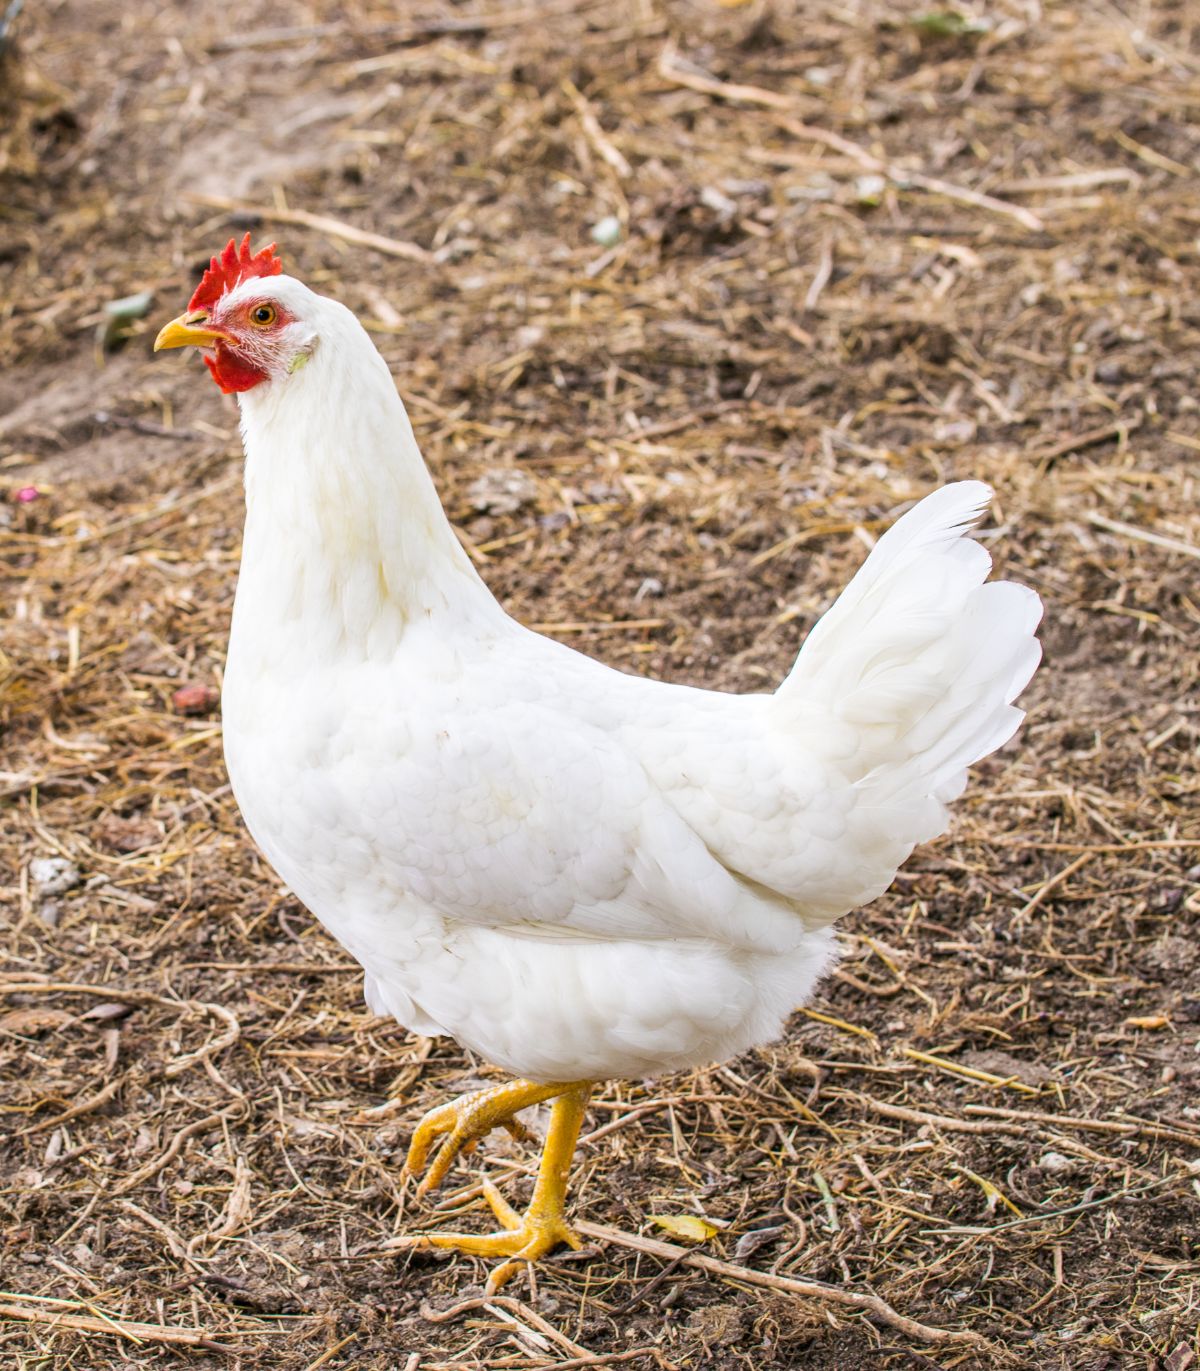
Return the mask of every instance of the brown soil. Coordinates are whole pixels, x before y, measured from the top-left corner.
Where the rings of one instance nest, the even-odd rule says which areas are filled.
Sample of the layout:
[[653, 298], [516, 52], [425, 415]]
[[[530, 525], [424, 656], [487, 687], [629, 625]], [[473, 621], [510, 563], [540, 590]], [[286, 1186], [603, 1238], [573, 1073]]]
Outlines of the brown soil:
[[[933, 4], [558, 0], [522, 10], [443, 4], [29, 0], [0, 68], [0, 473], [5, 554], [1, 877], [6, 951], [0, 1005], [0, 1362], [9, 1367], [519, 1368], [566, 1365], [692, 1368], [1185, 1368], [1200, 1354], [1200, 825], [1196, 824], [1198, 488], [1200, 5], [995, 0], [984, 32], [956, 31]], [[367, 1014], [356, 969], [277, 882], [243, 831], [220, 762], [219, 717], [178, 712], [176, 689], [219, 684], [241, 532], [236, 412], [193, 364], [149, 354], [154, 330], [184, 306], [204, 258], [243, 225], [278, 238], [289, 270], [358, 311], [391, 364], [450, 512], [511, 611], [622, 668], [725, 689], [769, 688], [880, 528], [913, 498], [955, 476], [993, 481], [996, 565], [1045, 596], [1045, 658], [1019, 739], [979, 768], [948, 837], [916, 854], [885, 899], [846, 920], [847, 960], [780, 1044], [695, 1077], [608, 1087], [591, 1114], [573, 1188], [579, 1215], [625, 1234], [666, 1237], [650, 1216], [708, 1216], [720, 1230], [698, 1250], [732, 1265], [880, 1296], [903, 1317], [986, 1340], [933, 1342], [861, 1311], [636, 1251], [620, 1238], [550, 1261], [485, 1309], [479, 1262], [378, 1255], [381, 1242], [428, 1219], [399, 1177], [405, 1140], [422, 1110], [492, 1073], [447, 1041], [430, 1046]], [[486, 1166], [515, 1200], [527, 1190], [532, 1148], [496, 1137], [456, 1173], [437, 1221], [484, 1226], [473, 1171]], [[147, 289], [155, 303], [122, 350], [99, 353], [105, 303]], [[367, 248], [342, 231], [288, 222], [300, 210], [422, 250]], [[622, 227], [611, 248], [589, 235], [610, 214]], [[56, 894], [42, 860], [71, 864]]]

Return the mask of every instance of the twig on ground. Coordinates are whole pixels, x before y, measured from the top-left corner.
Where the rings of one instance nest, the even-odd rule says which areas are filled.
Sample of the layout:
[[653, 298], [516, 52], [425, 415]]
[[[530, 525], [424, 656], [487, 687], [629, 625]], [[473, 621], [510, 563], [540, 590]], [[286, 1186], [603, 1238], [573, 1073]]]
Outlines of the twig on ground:
[[130, 1192], [158, 1173], [174, 1159], [188, 1139], [236, 1117], [243, 1111], [235, 1105], [225, 1110], [208, 1115], [177, 1130], [166, 1148], [156, 1157], [117, 1183], [110, 1193], [114, 1196], [120, 1196]]
[[1028, 1085], [1012, 1076], [1006, 1077], [951, 1061], [943, 1057], [910, 1048], [903, 1048], [901, 1054], [911, 1059], [961, 1077], [1000, 1088], [1006, 1088], [1033, 1095], [1041, 1094], [1039, 1087]]
[[186, 197], [196, 203], [269, 222], [289, 224], [303, 227], [392, 256], [426, 264], [434, 264], [435, 258], [429, 251], [414, 243], [392, 238], [369, 231], [330, 217], [309, 212], [266, 205], [250, 205], [225, 197], [189, 192]]
[[121, 1075], [110, 1081], [94, 1095], [68, 1108], [62, 1113], [51, 1118], [37, 1122], [19, 1131], [18, 1136], [26, 1136], [56, 1128], [66, 1122], [99, 1109], [116, 1095], [126, 1080], [126, 1075]]
[[1169, 551], [1183, 554], [1195, 558], [1200, 558], [1200, 546], [1177, 539], [1155, 533], [1121, 521], [1110, 519], [1096, 512], [1089, 512], [1086, 516], [1088, 523], [1104, 530]]
[[626, 178], [632, 175], [632, 168], [621, 152], [615, 147], [602, 128], [589, 102], [569, 78], [564, 78], [560, 86], [575, 108], [586, 136], [598, 155], [618, 176]]
[[1179, 1175], [1165, 1176], [1141, 1185], [1122, 1189], [1100, 1197], [1083, 1201], [1063, 1208], [1032, 1215], [1027, 1215], [997, 1225], [987, 1226], [958, 1225], [923, 1231], [933, 1236], [956, 1235], [983, 1236], [1040, 1223], [1105, 1206], [1125, 1198], [1145, 1193], [1181, 1179]]
[[1045, 228], [1041, 218], [1029, 210], [993, 196], [886, 161], [871, 154], [854, 142], [835, 132], [788, 119], [779, 120], [780, 126], [797, 138], [820, 143], [854, 160], [866, 170], [882, 175], [901, 186], [910, 185], [949, 199], [1013, 219], [1031, 231], [1038, 232]]
[[1148, 1121], [1137, 1120], [1123, 1121], [1089, 1119], [1085, 1117], [1009, 1109], [995, 1106], [969, 1104], [963, 1107], [966, 1113], [1005, 1118], [1020, 1122], [1043, 1123], [1072, 1127], [1094, 1132], [1143, 1136], [1200, 1146], [1200, 1135], [1192, 1135], [1184, 1131]]
[[820, 1283], [779, 1276], [726, 1262], [656, 1239], [647, 1238], [608, 1226], [580, 1220], [575, 1224], [579, 1232], [600, 1242], [609, 1242], [704, 1270], [721, 1277], [855, 1309], [879, 1319], [918, 1341], [943, 1344], [960, 1343], [983, 1348], [989, 1345], [983, 1337], [970, 1331], [934, 1328], [902, 1315], [879, 1297]]
[[980, 1135], [989, 1134], [1018, 1134], [1021, 1130], [1016, 1127], [999, 1124], [989, 1124], [978, 1121], [958, 1119], [950, 1116], [930, 1113], [882, 1101], [868, 1095], [855, 1093], [848, 1096], [881, 1116], [915, 1124], [926, 1125], [951, 1131]]
[[780, 110], [796, 110], [798, 102], [794, 97], [759, 87], [723, 81], [695, 70], [679, 65], [677, 47], [669, 42], [661, 51], [658, 61], [658, 74], [670, 84], [738, 103], [757, 105]]
[[1130, 419], [1103, 425], [1065, 438], [1048, 446], [1034, 450], [1028, 454], [1028, 459], [1037, 463], [1040, 470], [1044, 471], [1059, 458], [1110, 441], [1125, 442], [1129, 433], [1141, 427], [1142, 418], [1135, 414]]
[[1034, 895], [1013, 917], [1013, 924], [1016, 925], [1034, 911], [1062, 884], [1091, 860], [1095, 853], [1085, 853], [1053, 876], [1043, 882]]
[[421, 1316], [430, 1322], [439, 1323], [449, 1322], [465, 1313], [481, 1308], [519, 1324], [527, 1324], [574, 1357], [587, 1357], [592, 1355], [589, 1350], [572, 1341], [527, 1305], [511, 1296], [497, 1296], [467, 1299], [443, 1310], [436, 1310], [427, 1303], [421, 1307]]
[[[169, 1327], [164, 1325], [71, 1313], [57, 1303], [32, 1307], [4, 1302], [0, 1304], [0, 1319], [10, 1319], [85, 1332], [114, 1334], [134, 1343], [153, 1342], [193, 1347], [229, 1355], [237, 1355], [241, 1349], [217, 1341], [201, 1330]], [[236, 1332], [234, 1336], [254, 1336]], [[17, 1300], [30, 1297], [16, 1295]]]

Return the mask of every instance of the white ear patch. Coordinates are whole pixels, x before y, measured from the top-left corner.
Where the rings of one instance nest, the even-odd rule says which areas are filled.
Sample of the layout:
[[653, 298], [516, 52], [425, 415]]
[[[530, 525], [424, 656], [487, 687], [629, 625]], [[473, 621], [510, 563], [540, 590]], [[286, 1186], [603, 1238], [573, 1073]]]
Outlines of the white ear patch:
[[320, 338], [316, 335], [312, 335], [293, 356], [286, 367], [289, 374], [293, 374], [303, 367], [310, 359], [317, 346]]

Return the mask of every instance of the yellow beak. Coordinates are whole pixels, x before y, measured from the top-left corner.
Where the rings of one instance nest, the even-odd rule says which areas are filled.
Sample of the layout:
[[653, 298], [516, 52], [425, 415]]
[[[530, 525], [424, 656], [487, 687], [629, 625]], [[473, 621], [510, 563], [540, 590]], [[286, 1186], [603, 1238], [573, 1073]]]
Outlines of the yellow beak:
[[164, 326], [157, 336], [154, 345], [154, 351], [187, 346], [210, 346], [222, 339], [229, 340], [229, 335], [223, 331], [207, 327], [207, 312], [202, 310], [182, 314]]

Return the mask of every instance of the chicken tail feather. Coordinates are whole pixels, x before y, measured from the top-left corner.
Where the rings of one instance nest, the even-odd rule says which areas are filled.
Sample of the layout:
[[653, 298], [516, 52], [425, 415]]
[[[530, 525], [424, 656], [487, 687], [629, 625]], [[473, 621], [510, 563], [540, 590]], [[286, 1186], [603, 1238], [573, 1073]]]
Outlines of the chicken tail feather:
[[[901, 861], [911, 847], [944, 831], [947, 806], [965, 787], [967, 768], [1009, 740], [1025, 715], [1012, 703], [1033, 674], [1042, 654], [1035, 633], [1043, 608], [1035, 592], [1012, 582], [984, 582], [992, 565], [988, 552], [968, 534], [990, 502], [991, 491], [983, 482], [967, 481], [944, 486], [906, 513], [879, 541], [849, 586], [814, 628], [776, 698], [784, 709], [794, 705], [810, 720], [821, 720], [826, 751], [859, 792], [858, 823], [874, 828], [876, 841], [890, 851], [882, 866]], [[867, 851], [876, 845], [862, 832]]]

